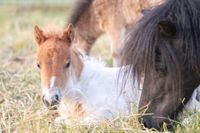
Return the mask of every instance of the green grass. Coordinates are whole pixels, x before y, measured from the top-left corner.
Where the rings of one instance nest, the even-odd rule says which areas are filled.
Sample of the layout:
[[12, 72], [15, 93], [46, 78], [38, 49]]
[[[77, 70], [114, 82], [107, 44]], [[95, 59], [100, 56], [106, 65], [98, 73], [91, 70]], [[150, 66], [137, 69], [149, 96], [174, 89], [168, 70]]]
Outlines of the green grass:
[[[43, 105], [41, 101], [40, 76], [35, 64], [35, 44], [33, 34], [33, 29], [34, 25], [39, 25], [40, 27], [44, 27], [49, 24], [54, 24], [63, 27], [68, 17], [69, 6], [63, 6], [56, 5], [55, 7], [51, 5], [35, 5], [33, 6], [27, 5], [4, 4], [0, 6], [0, 22], [1, 26], [0, 31], [0, 133], [2, 131], [7, 133], [14, 132], [24, 133], [25, 132], [33, 133], [64, 132], [72, 132], [70, 133], [78, 132], [82, 133], [95, 132], [99, 133], [104, 132], [112, 133], [117, 132], [131, 132], [135, 133], [144, 132], [154, 132], [147, 129], [143, 130], [137, 120], [137, 114], [134, 114], [128, 118], [119, 118], [108, 124], [85, 126], [74, 124], [71, 125], [59, 124], [54, 123], [54, 113], [47, 110]], [[196, 133], [200, 132], [200, 114], [194, 112], [184, 113], [185, 118], [182, 123], [175, 127], [177, 133]], [[111, 55], [109, 51], [110, 48], [108, 39], [104, 34], [97, 42], [92, 51], [92, 55], [105, 61], [109, 67], [111, 64]]]

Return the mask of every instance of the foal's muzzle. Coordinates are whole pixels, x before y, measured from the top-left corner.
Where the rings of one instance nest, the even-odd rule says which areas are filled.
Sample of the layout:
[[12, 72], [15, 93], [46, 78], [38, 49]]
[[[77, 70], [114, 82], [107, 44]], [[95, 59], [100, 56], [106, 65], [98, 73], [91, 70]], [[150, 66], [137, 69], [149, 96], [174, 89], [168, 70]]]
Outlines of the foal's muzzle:
[[42, 97], [42, 100], [46, 107], [47, 107], [51, 110], [56, 110], [60, 102], [60, 98], [61, 99], [59, 95], [57, 94], [54, 95], [49, 99], [46, 98], [45, 95]]

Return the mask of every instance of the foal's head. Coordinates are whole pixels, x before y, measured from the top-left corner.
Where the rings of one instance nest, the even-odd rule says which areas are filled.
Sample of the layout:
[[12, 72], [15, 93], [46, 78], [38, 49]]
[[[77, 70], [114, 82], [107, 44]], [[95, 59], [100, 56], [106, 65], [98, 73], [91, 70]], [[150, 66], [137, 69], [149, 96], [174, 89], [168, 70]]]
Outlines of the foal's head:
[[56, 32], [55, 30], [50, 32], [45, 32], [41, 30], [38, 26], [35, 26], [34, 33], [35, 31], [35, 38], [37, 46], [37, 65], [40, 70], [41, 76], [41, 83], [43, 95], [43, 101], [46, 106], [54, 106], [58, 104], [59, 104], [61, 98], [62, 92], [66, 87], [70, 72], [72, 63], [72, 59], [74, 56], [71, 49], [71, 44], [74, 38], [74, 33], [72, 25], [70, 25], [63, 31], [65, 32]]

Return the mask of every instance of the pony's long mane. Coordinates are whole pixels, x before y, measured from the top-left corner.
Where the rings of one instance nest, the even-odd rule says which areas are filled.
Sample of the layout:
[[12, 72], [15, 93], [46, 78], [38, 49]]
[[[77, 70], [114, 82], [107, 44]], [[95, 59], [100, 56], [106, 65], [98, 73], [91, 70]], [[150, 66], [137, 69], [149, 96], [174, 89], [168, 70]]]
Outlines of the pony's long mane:
[[[136, 77], [138, 81], [141, 81], [141, 77], [149, 74], [149, 71], [156, 70], [157, 60], [158, 49], [160, 55], [161, 53], [162, 60], [167, 69], [167, 73], [170, 78], [169, 83], [173, 85], [173, 89], [177, 91], [178, 90], [180, 91], [182, 84], [181, 82], [182, 78], [181, 71], [182, 65], [192, 71], [199, 72], [200, 68], [200, 32], [200, 1], [196, 0], [167, 0], [166, 2], [145, 14], [142, 19], [138, 22], [130, 34], [126, 39], [124, 47], [122, 51], [122, 65], [130, 65], [126, 70], [125, 77], [130, 74], [132, 74]], [[175, 24], [179, 41], [179, 47], [181, 52], [184, 53], [180, 60], [179, 54], [174, 50], [172, 45], [174, 44], [169, 43], [172, 41], [171, 38], [163, 38], [158, 30], [158, 23], [161, 21], [168, 19]]]
[[73, 10], [72, 9], [72, 13], [69, 20], [69, 23], [73, 24], [75, 27], [76, 25], [79, 21], [80, 18], [90, 6], [93, 0], [77, 0], [77, 3], [76, 1], [75, 6]]

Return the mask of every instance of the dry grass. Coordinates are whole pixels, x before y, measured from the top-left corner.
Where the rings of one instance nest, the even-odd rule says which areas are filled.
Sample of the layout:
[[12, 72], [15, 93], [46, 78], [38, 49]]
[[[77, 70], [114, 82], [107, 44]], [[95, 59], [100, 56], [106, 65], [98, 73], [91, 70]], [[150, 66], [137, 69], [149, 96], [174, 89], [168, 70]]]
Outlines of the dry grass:
[[[33, 37], [33, 28], [36, 23], [42, 27], [50, 23], [56, 24], [62, 27], [66, 21], [68, 8], [60, 10], [56, 9], [50, 9], [45, 6], [43, 7], [33, 8], [10, 5], [0, 5], [0, 22], [1, 26], [0, 31], [0, 98], [0, 133], [3, 132], [9, 133], [10, 132], [27, 132], [32, 133], [65, 132], [87, 132], [106, 132], [110, 133], [119, 132], [131, 132], [135, 133], [142, 132], [154, 132], [150, 130], [142, 130], [140, 125], [137, 121], [137, 115], [133, 115], [128, 118], [119, 118], [115, 120], [110, 124], [93, 125], [89, 126], [83, 126], [73, 123], [72, 125], [58, 124], [53, 122], [53, 112], [49, 112], [43, 105], [41, 101], [40, 79], [38, 70], [35, 66], [35, 62], [34, 58], [35, 54], [35, 47]], [[176, 132], [200, 132], [200, 114], [192, 112], [190, 113], [185, 113], [184, 117], [187, 118], [183, 124], [176, 127]], [[102, 59], [106, 61], [108, 65], [111, 65], [111, 56], [109, 52], [109, 45], [108, 39], [104, 36], [97, 41], [97, 44], [92, 51], [92, 55]]]

